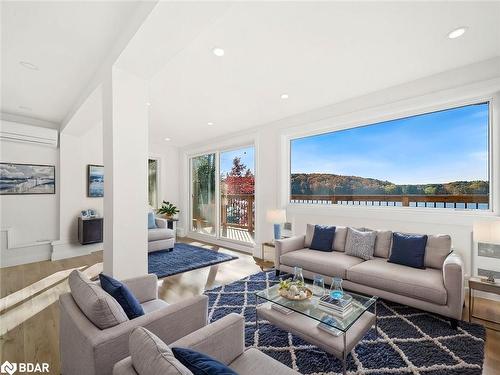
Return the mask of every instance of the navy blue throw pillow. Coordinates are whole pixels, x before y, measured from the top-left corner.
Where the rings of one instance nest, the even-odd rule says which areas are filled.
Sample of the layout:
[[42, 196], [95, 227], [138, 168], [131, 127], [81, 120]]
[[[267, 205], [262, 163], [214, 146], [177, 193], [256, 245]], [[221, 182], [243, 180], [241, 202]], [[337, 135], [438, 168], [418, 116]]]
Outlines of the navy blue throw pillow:
[[121, 306], [129, 319], [133, 319], [140, 316], [144, 315], [145, 313], [141, 305], [137, 299], [129, 289], [128, 287], [119, 281], [100, 272], [99, 276], [101, 287], [117, 301]]
[[172, 348], [172, 351], [176, 359], [178, 360], [195, 375], [239, 375], [226, 365], [207, 355], [196, 351], [184, 348]]
[[409, 234], [394, 232], [393, 234], [392, 247], [389, 262], [403, 265], [411, 267], [424, 269], [425, 250], [427, 242], [427, 235], [421, 235]]
[[333, 250], [332, 246], [334, 239], [336, 227], [334, 226], [327, 226], [315, 225], [313, 237], [311, 242], [310, 249], [332, 252]]

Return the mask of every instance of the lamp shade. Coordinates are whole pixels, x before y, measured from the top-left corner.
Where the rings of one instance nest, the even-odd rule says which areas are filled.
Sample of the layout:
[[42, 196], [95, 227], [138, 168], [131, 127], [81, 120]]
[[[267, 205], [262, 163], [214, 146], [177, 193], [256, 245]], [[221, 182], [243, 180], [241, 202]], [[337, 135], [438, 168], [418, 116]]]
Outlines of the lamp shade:
[[285, 222], [286, 222], [286, 210], [282, 209], [273, 209], [267, 211], [266, 218], [267, 221], [274, 224], [281, 224]]
[[487, 243], [500, 244], [500, 221], [482, 221], [480, 222], [475, 222], [473, 228], [473, 235], [474, 241], [478, 242]]

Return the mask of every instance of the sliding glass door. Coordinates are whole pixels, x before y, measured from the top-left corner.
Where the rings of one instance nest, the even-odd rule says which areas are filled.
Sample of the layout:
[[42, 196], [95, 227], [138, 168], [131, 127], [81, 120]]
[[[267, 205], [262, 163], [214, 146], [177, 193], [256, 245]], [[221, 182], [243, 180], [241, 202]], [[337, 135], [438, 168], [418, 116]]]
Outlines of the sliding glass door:
[[217, 219], [216, 200], [216, 185], [215, 181], [216, 173], [216, 154], [212, 153], [191, 158], [191, 195], [192, 199], [191, 206], [191, 219], [192, 225], [191, 229], [196, 232], [211, 235], [216, 235]]
[[255, 220], [255, 154], [253, 145], [231, 150], [218, 151], [190, 158], [191, 176], [191, 230], [198, 233], [243, 243], [254, 244]]
[[255, 179], [254, 146], [225, 151], [220, 153], [220, 178], [219, 182], [220, 186], [220, 227], [219, 232], [221, 237], [232, 240], [250, 243], [253, 243], [254, 237], [255, 195]]

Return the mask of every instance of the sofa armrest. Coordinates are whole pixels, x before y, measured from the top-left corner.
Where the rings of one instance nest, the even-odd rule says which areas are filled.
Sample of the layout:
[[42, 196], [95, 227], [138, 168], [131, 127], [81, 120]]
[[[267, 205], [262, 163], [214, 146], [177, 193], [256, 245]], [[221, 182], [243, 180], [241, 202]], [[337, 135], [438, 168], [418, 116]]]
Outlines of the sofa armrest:
[[158, 229], [159, 228], [167, 228], [167, 220], [162, 218], [155, 217], [155, 223]]
[[141, 304], [147, 301], [153, 300], [158, 298], [158, 277], [154, 274], [149, 274], [147, 275], [138, 277], [124, 280], [122, 281], [131, 291]]
[[201, 295], [173, 304], [164, 307], [118, 325], [101, 331], [103, 333], [94, 339], [94, 345], [108, 344], [114, 341], [118, 341], [124, 338], [127, 340], [130, 333], [134, 328], [141, 326], [146, 328], [155, 334], [163, 341], [168, 344], [184, 336], [193, 332], [207, 324], [208, 302], [208, 297]]
[[170, 347], [181, 347], [190, 348], [204, 353], [222, 362], [227, 365], [234, 361], [234, 359], [241, 355], [245, 351], [244, 328], [245, 323], [243, 316], [232, 313], [172, 343]]
[[305, 235], [300, 236], [296, 236], [284, 239], [276, 240], [275, 243], [275, 268], [278, 269], [280, 262], [280, 256], [286, 253], [297, 250], [305, 248]]
[[457, 319], [461, 319], [464, 300], [464, 264], [460, 255], [452, 251], [445, 259], [443, 266], [443, 280], [445, 288], [447, 292], [447, 303], [454, 318]]

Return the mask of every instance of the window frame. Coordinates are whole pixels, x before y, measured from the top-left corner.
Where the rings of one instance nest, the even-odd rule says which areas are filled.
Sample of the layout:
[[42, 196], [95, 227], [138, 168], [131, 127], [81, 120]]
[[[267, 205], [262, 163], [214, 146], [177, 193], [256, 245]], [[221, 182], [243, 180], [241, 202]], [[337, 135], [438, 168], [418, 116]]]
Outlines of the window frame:
[[[364, 111], [355, 112], [340, 116], [333, 116], [312, 124], [308, 130], [298, 129], [292, 130], [287, 134], [282, 134], [282, 147], [285, 157], [285, 163], [282, 163], [284, 172], [282, 189], [283, 205], [289, 208], [308, 208], [334, 210], [339, 209], [383, 210], [396, 212], [449, 213], [462, 215], [485, 216], [495, 216], [499, 214], [496, 209], [497, 201], [500, 197], [496, 180], [500, 174], [500, 159], [495, 163], [496, 150], [500, 148], [500, 141], [494, 139], [495, 129], [498, 125], [494, 113], [498, 111], [500, 93], [493, 95], [476, 96], [465, 100], [449, 101], [440, 104], [415, 106], [415, 108], [402, 108], [398, 109], [392, 108], [390, 104], [382, 107], [374, 107]], [[293, 140], [345, 130], [364, 127], [384, 122], [397, 120], [472, 105], [481, 104], [488, 103], [488, 168], [489, 190], [489, 206], [488, 210], [451, 208], [385, 206], [322, 204], [306, 203], [291, 203], [291, 144]], [[395, 108], [401, 103], [396, 103]]]

